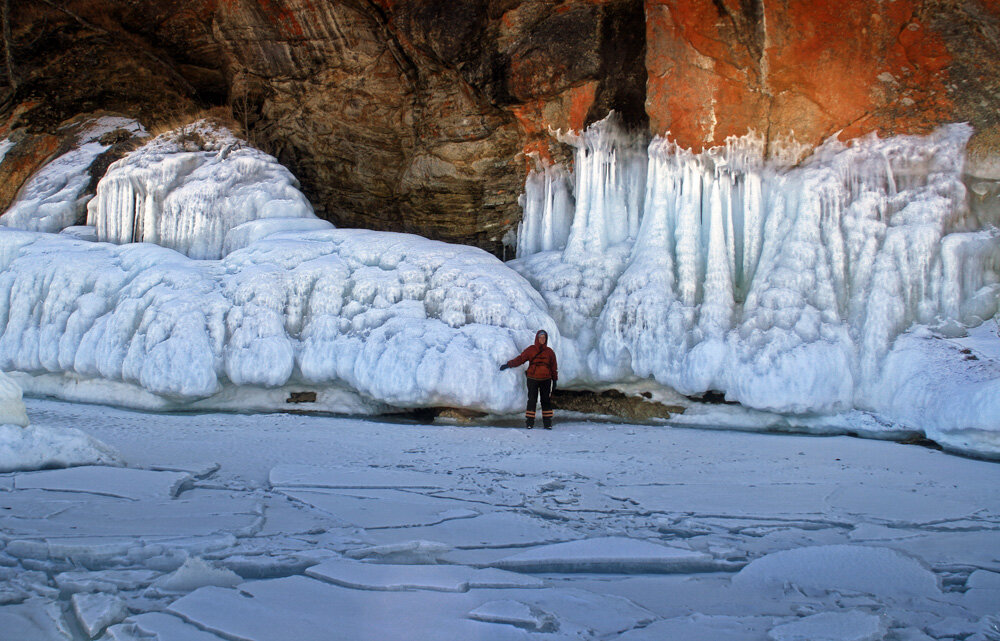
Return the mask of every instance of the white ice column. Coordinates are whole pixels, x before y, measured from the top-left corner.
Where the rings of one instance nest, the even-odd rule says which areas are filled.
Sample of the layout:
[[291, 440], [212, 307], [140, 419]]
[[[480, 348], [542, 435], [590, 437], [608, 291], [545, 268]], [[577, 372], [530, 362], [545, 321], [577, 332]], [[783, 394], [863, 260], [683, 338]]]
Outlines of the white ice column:
[[559, 250], [565, 248], [573, 215], [572, 179], [561, 166], [547, 163], [539, 163], [535, 170], [529, 173], [520, 203], [523, 211], [522, 220], [518, 229], [517, 256], [522, 257], [542, 251]]

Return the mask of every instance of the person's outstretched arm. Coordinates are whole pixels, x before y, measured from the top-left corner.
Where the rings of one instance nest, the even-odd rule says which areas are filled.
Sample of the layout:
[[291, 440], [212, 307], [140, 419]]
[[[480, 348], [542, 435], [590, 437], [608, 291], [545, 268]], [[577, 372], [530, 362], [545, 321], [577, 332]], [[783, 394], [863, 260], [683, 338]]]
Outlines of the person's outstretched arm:
[[513, 367], [519, 366], [526, 362], [534, 355], [533, 350], [534, 345], [528, 347], [517, 357], [509, 361], [500, 367], [500, 371]]

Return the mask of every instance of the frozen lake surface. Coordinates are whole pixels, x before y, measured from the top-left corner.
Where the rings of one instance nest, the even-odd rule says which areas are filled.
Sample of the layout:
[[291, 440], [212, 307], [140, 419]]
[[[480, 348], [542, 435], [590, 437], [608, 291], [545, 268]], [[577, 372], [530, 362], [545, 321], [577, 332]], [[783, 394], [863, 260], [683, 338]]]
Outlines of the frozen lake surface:
[[848, 640], [1000, 639], [1000, 465], [892, 442], [851, 438], [761, 434], [559, 420], [553, 432], [498, 426], [416, 425], [302, 415], [153, 415], [97, 406], [27, 399], [33, 426], [78, 428], [117, 450], [127, 467], [94, 466], [0, 475], [0, 637], [5, 641], [45, 639], [159, 639], [163, 641], [467, 639]]

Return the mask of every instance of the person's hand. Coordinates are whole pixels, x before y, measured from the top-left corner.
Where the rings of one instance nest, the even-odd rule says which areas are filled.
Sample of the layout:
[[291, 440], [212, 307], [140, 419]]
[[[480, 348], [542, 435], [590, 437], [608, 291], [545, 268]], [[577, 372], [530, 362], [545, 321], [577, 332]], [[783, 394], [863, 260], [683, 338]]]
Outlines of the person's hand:
[[557, 382], [554, 378], [551, 382], [551, 392], [549, 393], [553, 393], [556, 391], [557, 383]]
[[509, 368], [509, 365], [505, 363], [506, 364], [501, 365], [499, 368], [500, 371], [503, 371]]

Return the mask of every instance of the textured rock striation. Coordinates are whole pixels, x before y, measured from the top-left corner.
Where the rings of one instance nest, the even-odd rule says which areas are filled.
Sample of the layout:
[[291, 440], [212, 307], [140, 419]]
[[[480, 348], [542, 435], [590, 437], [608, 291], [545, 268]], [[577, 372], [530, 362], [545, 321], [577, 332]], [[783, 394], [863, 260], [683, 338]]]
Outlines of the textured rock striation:
[[628, 127], [651, 134], [670, 134], [679, 145], [700, 150], [752, 129], [764, 136], [771, 155], [788, 153], [791, 136], [810, 148], [832, 135], [925, 133], [942, 122], [969, 121], [976, 131], [971, 147], [976, 166], [992, 167], [1000, 131], [1000, 4], [992, 0], [895, 0], [891, 2], [776, 0], [335, 0], [42, 0], [10, 3], [0, 77], [0, 140], [13, 141], [0, 164], [0, 209], [6, 209], [18, 191], [46, 161], [71, 145], [79, 130], [64, 124], [110, 112], [133, 118], [151, 130], [202, 109], [215, 108], [233, 118], [253, 144], [273, 154], [298, 177], [317, 214], [339, 226], [414, 232], [433, 238], [469, 243], [501, 253], [501, 239], [520, 219], [518, 198], [534, 152], [543, 159], [566, 160], [570, 152], [550, 134], [551, 129], [580, 130], [615, 109]]

